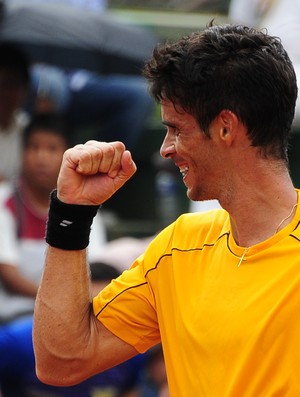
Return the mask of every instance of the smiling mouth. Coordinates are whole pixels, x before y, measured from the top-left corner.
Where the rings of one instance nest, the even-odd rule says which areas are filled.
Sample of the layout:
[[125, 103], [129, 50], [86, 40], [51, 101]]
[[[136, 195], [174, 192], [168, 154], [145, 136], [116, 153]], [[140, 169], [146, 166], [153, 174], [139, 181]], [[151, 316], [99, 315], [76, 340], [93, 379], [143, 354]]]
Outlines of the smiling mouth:
[[185, 167], [180, 167], [179, 170], [183, 178], [185, 178], [186, 174], [187, 175], [189, 169], [186, 165]]

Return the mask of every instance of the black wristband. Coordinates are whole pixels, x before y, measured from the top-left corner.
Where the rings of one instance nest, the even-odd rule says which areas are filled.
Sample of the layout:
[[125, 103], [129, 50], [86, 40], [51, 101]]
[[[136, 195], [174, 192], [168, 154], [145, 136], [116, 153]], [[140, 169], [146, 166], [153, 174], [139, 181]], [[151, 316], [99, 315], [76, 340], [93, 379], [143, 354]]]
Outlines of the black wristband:
[[64, 203], [57, 198], [57, 191], [53, 190], [50, 196], [50, 204], [46, 232], [46, 242], [51, 246], [67, 250], [80, 250], [84, 249], [88, 246], [91, 227], [93, 220], [100, 206], [98, 205], [82, 205], [68, 204]]

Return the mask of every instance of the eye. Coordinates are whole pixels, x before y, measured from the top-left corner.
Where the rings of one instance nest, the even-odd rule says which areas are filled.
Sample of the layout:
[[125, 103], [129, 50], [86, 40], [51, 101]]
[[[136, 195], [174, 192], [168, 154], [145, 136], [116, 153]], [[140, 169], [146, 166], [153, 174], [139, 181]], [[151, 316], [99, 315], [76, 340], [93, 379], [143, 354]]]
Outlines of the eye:
[[178, 137], [181, 133], [182, 131], [177, 127], [173, 125], [165, 125], [165, 131], [166, 133], [174, 136], [174, 137]]
[[169, 126], [168, 129], [171, 134], [172, 132], [172, 135], [176, 136], [176, 137], [180, 135], [181, 131], [180, 129], [174, 126]]

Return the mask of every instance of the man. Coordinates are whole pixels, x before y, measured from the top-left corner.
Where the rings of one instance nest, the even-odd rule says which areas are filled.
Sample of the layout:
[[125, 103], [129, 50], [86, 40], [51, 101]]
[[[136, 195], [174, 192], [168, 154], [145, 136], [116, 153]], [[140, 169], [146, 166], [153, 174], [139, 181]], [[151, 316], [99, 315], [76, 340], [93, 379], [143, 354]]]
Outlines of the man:
[[[145, 67], [152, 95], [161, 102], [162, 120], [168, 129], [160, 151], [163, 157], [172, 159], [181, 172], [188, 196], [192, 200], [218, 199], [223, 208], [204, 213], [183, 215], [156, 236], [142, 256], [114, 282], [105, 288], [91, 303], [85, 248], [88, 244], [88, 229], [99, 204], [103, 203], [134, 174], [136, 168], [130, 154], [120, 142], [104, 143], [92, 141], [65, 152], [56, 192], [52, 195], [46, 239], [49, 245], [43, 279], [36, 302], [34, 337], [38, 376], [47, 383], [72, 384], [142, 352], [162, 341], [171, 396], [243, 397], [300, 395], [299, 356], [300, 241], [298, 195], [289, 176], [286, 154], [297, 94], [296, 78], [292, 65], [279, 40], [255, 29], [227, 25], [209, 27], [203, 31], [158, 47]], [[71, 225], [70, 229], [58, 225], [63, 219]]]

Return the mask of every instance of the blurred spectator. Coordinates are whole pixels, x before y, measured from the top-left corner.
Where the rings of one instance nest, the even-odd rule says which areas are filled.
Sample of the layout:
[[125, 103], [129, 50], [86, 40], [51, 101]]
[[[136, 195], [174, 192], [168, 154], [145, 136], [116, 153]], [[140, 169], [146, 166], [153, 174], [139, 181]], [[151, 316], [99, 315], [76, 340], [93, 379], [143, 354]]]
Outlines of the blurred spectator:
[[0, 42], [0, 180], [12, 180], [16, 175], [20, 166], [20, 157], [21, 133], [29, 120], [28, 115], [21, 109], [26, 96], [29, 82], [29, 61], [26, 55], [17, 45], [7, 42]]
[[28, 95], [28, 105], [32, 113], [57, 113], [62, 115], [65, 111], [70, 101], [70, 92], [66, 76], [64, 72], [61, 68], [55, 66], [42, 64], [33, 64], [30, 69], [31, 77], [31, 83]]
[[[45, 228], [48, 210], [50, 192], [55, 188], [58, 173], [63, 153], [68, 147], [68, 132], [62, 119], [57, 116], [50, 114], [46, 115], [40, 115], [33, 119], [24, 132], [23, 140], [22, 167], [21, 175], [15, 183], [1, 183], [0, 188], [0, 323], [8, 322], [17, 317], [33, 313], [34, 301], [42, 271], [44, 259], [44, 253], [46, 245], [44, 240]], [[99, 214], [95, 219], [89, 252], [90, 260], [95, 260], [101, 252], [101, 248], [106, 239], [104, 224]]]
[[[120, 140], [124, 142], [128, 149], [133, 150], [145, 129], [147, 121], [154, 108], [154, 102], [148, 92], [147, 84], [138, 71], [135, 75], [109, 73], [104, 75], [83, 69], [63, 69], [57, 66], [44, 63], [32, 65], [31, 72], [32, 81], [31, 90], [32, 97], [26, 107], [30, 111], [40, 110], [45, 111], [45, 106], [48, 107], [50, 99], [55, 110], [60, 112], [66, 117], [70, 127], [75, 134], [73, 144], [85, 139], [84, 133], [89, 134], [88, 139], [109, 140]], [[23, 3], [58, 3], [100, 12], [105, 12], [106, 6], [105, 0], [27, 0]], [[104, 37], [99, 37], [100, 42]], [[18, 4], [23, 2], [18, 0]]]
[[[135, 391], [140, 378], [140, 375], [144, 368], [144, 364], [148, 354], [139, 355], [128, 361], [116, 367], [106, 371], [87, 380], [78, 385], [69, 387], [54, 387], [42, 384], [37, 378], [35, 372], [35, 364], [32, 340], [32, 316], [23, 319], [17, 320], [5, 326], [0, 327], [0, 386], [2, 390], [3, 397], [91, 397], [99, 396], [112, 397], [130, 397], [133, 390]], [[119, 274], [118, 270], [112, 266], [102, 263], [94, 262], [90, 264], [92, 282], [93, 296], [114, 278], [116, 278]]]
[[[31, 67], [32, 84], [28, 107], [35, 111], [55, 110], [65, 116], [73, 132], [90, 128], [94, 131], [89, 138], [108, 141], [119, 140], [125, 143], [128, 149], [133, 150], [145, 129], [147, 121], [154, 108], [154, 103], [148, 92], [147, 84], [141, 76], [112, 74], [103, 76], [86, 70], [66, 70], [47, 64], [36, 64]], [[85, 134], [80, 133], [82, 140]]]
[[[70, 139], [75, 128], [93, 127], [97, 132], [91, 138], [103, 140], [122, 140], [128, 147], [132, 149], [145, 128], [146, 122], [153, 109], [154, 104], [148, 93], [144, 80], [139, 76], [102, 76], [83, 70], [66, 71], [54, 66], [37, 64], [30, 66], [30, 61], [19, 45], [8, 42], [1, 42], [0, 47], [0, 179], [11, 181], [16, 178], [20, 169], [21, 133], [28, 123], [32, 114], [38, 112], [56, 112], [62, 114], [68, 122]], [[84, 140], [84, 133], [80, 136]]]

